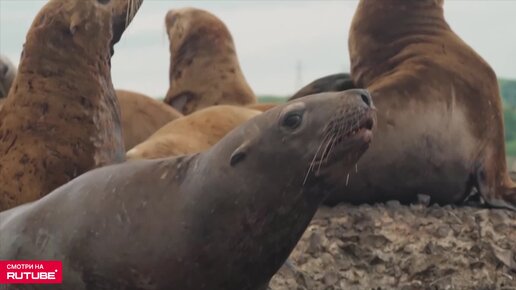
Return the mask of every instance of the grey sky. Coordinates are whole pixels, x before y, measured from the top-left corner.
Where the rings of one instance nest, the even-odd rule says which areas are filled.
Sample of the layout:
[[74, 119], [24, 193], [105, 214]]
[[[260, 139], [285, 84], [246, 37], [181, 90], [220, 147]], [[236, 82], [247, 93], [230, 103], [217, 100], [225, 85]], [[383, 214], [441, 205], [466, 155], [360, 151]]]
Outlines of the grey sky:
[[[154, 96], [164, 96], [168, 87], [168, 69], [169, 63], [168, 40], [166, 36], [163, 21], [165, 13], [170, 9], [190, 6], [209, 10], [223, 20], [233, 34], [242, 68], [248, 81], [257, 94], [289, 95], [300, 86], [295, 67], [299, 60], [302, 64], [301, 82], [305, 83], [325, 75], [349, 70], [349, 56], [347, 50], [348, 29], [358, 1], [192, 1], [146, 0], [131, 25], [115, 48], [115, 55], [112, 62], [112, 74], [115, 87], [134, 90]], [[516, 78], [516, 39], [513, 34], [516, 23], [516, 1], [476, 0], [447, 0], [445, 7], [446, 18], [456, 32], [491, 64], [500, 77]], [[13, 62], [18, 63], [25, 35], [36, 13], [47, 2], [42, 0], [0, 0], [0, 53], [8, 56]]]

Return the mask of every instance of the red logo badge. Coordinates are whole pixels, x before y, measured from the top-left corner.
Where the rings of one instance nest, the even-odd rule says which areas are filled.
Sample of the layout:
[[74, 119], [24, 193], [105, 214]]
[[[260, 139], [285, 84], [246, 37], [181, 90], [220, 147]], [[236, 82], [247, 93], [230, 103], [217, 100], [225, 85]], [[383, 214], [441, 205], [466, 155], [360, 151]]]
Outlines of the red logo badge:
[[62, 283], [62, 261], [0, 261], [0, 284], [58, 284]]

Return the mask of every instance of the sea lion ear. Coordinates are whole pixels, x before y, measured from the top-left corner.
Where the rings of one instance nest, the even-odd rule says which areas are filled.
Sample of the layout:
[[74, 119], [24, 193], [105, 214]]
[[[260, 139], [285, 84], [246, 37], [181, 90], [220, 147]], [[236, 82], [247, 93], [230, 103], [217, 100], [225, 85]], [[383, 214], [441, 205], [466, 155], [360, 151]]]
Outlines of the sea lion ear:
[[233, 152], [230, 159], [230, 166], [234, 167], [236, 164], [242, 161], [246, 158], [247, 152], [248, 151], [250, 147], [250, 143], [247, 141], [246, 141]]

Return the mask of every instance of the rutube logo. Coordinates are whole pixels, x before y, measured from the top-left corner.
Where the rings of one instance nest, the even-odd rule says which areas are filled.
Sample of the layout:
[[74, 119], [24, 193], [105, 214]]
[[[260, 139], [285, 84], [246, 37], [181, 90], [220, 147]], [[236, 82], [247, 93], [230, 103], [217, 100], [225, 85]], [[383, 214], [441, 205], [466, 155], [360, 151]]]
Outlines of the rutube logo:
[[0, 284], [58, 284], [62, 283], [62, 261], [0, 261]]

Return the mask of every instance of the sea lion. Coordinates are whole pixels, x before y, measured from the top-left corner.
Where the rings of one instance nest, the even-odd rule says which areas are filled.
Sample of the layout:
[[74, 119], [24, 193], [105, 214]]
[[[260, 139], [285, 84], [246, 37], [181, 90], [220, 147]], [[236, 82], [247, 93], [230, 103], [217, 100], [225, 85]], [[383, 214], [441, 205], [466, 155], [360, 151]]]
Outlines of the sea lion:
[[90, 169], [124, 160], [125, 152], [121, 134], [119, 110], [110, 75], [110, 63], [112, 40], [112, 22], [119, 17], [132, 18], [135, 14], [114, 14], [110, 12], [119, 5], [128, 5], [126, 0], [99, 1], [95, 0], [51, 0], [44, 6], [36, 17], [27, 35], [16, 79], [0, 113], [0, 197], [0, 211], [38, 198]]
[[289, 100], [293, 100], [304, 96], [316, 94], [324, 92], [336, 92], [351, 89], [357, 88], [352, 81], [351, 76], [347, 73], [339, 73], [326, 76], [315, 80], [302, 88], [291, 97], [290, 96]]
[[[287, 258], [311, 220], [321, 202], [332, 189], [327, 169], [336, 162], [352, 167], [371, 142], [374, 111], [366, 91], [357, 90], [338, 93], [326, 93], [313, 98], [299, 99], [272, 109], [250, 120], [234, 130], [206, 152], [174, 158], [132, 161], [93, 170], [77, 178], [37, 201], [0, 213], [0, 258], [8, 260], [61, 260], [63, 264], [63, 284], [53, 285], [52, 289], [111, 289], [251, 290], [262, 289]], [[33, 289], [47, 289], [35, 284]], [[16, 289], [13, 284], [4, 289]]]
[[457, 203], [463, 201], [475, 188], [489, 205], [516, 210], [516, 186], [508, 176], [505, 157], [502, 106], [496, 75], [490, 66], [450, 28], [444, 17], [443, 1], [429, 0], [410, 1], [400, 0], [360, 0], [350, 31], [349, 44], [353, 83], [370, 91], [378, 110], [378, 125], [375, 135], [377, 140], [359, 162], [357, 168], [347, 176], [343, 170], [335, 170], [341, 177], [340, 192], [329, 199], [330, 204], [341, 201], [368, 202], [396, 199], [403, 201], [413, 201], [419, 193], [429, 195], [434, 203]]
[[16, 68], [8, 58], [2, 55], [0, 55], [0, 102], [1, 102], [3, 98], [7, 97], [8, 93], [16, 74]]
[[221, 105], [208, 107], [176, 120], [169, 123], [158, 130], [150, 137], [127, 152], [126, 159], [154, 159], [196, 153], [209, 149], [233, 129], [250, 119], [262, 113], [261, 111], [249, 109], [243, 107], [228, 105]]
[[125, 90], [118, 89], [116, 92], [121, 114], [121, 122], [123, 130], [123, 135], [125, 148], [132, 148], [145, 140], [160, 128], [170, 122], [182, 116], [178, 111], [164, 103], [142, 94]]
[[169, 11], [166, 16], [166, 27], [170, 42], [170, 51], [171, 59], [169, 75], [170, 85], [164, 101], [186, 115], [203, 108], [214, 105], [226, 104], [237, 105], [245, 105], [257, 102], [256, 98], [242, 73], [231, 34], [223, 22], [211, 13], [203, 10], [192, 8], [185, 8]]

